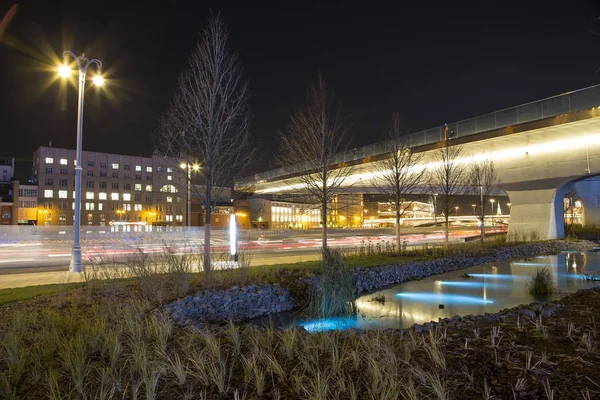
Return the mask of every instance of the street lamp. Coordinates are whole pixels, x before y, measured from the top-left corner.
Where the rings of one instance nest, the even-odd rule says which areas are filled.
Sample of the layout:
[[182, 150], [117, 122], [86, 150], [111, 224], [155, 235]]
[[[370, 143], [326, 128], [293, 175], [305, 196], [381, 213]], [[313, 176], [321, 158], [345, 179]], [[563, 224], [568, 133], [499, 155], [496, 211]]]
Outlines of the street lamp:
[[191, 225], [191, 176], [192, 170], [195, 172], [199, 171], [200, 167], [198, 164], [191, 165], [188, 163], [181, 163], [180, 166], [181, 169], [187, 169], [188, 174], [187, 179], [187, 226], [190, 227]]
[[491, 216], [491, 224], [493, 227], [494, 220], [493, 222], [494, 205], [495, 199], [490, 199], [491, 207], [490, 218]]
[[[102, 62], [96, 59], [87, 59], [84, 54], [77, 56], [72, 51], [66, 51], [62, 54], [64, 58], [72, 57], [76, 62], [79, 72], [78, 118], [77, 119], [77, 136], [76, 155], [75, 178], [75, 199], [74, 222], [74, 240], [70, 265], [70, 272], [83, 272], [83, 267], [80, 240], [80, 225], [81, 203], [81, 173], [82, 169], [81, 164], [82, 153], [83, 115], [85, 80], [88, 67], [92, 64], [96, 64], [98, 68], [98, 73], [93, 79], [94, 83], [100, 87], [105, 81], [101, 76]], [[70, 76], [71, 70], [67, 65], [63, 65], [58, 68], [59, 76], [66, 77]]]
[[457, 217], [458, 215], [459, 206], [455, 206], [455, 211]]

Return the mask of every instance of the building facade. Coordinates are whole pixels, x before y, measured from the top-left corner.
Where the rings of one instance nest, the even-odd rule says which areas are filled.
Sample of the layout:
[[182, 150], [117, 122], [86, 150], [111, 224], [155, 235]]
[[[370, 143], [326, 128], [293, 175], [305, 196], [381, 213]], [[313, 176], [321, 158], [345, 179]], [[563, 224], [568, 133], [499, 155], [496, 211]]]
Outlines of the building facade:
[[[81, 225], [111, 225], [116, 222], [135, 222], [164, 225], [186, 225], [187, 190], [181, 190], [187, 183], [186, 172], [177, 167], [178, 164], [158, 156], [142, 157], [86, 151], [82, 151], [81, 170]], [[33, 154], [33, 176], [37, 183], [38, 225], [72, 225], [74, 216], [75, 180], [75, 150], [49, 147], [40, 147]]]
[[37, 225], [41, 217], [43, 220], [42, 211], [38, 207], [38, 187], [35, 185], [23, 185], [19, 184], [18, 187], [17, 194], [14, 199], [14, 202], [17, 206], [16, 215], [17, 213], [17, 224], [22, 225]]

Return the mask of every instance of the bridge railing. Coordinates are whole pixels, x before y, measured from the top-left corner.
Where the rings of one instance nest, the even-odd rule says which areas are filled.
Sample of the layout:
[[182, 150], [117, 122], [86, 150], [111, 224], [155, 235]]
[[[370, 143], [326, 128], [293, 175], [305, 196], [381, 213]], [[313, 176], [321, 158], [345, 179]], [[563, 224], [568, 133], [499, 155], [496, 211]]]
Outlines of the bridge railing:
[[[600, 106], [600, 85], [596, 85], [574, 91], [497, 111], [472, 118], [447, 124], [449, 138], [462, 137], [523, 123], [534, 121], [567, 113], [584, 110]], [[384, 141], [352, 149], [335, 155], [333, 164], [357, 160], [390, 152], [392, 148], [391, 141]], [[253, 183], [264, 180], [268, 181], [279, 177], [307, 170], [306, 166], [287, 166], [257, 174], [253, 176], [240, 179], [236, 182], [236, 186], [249, 186]], [[409, 141], [411, 148], [443, 141], [445, 125], [409, 134]]]

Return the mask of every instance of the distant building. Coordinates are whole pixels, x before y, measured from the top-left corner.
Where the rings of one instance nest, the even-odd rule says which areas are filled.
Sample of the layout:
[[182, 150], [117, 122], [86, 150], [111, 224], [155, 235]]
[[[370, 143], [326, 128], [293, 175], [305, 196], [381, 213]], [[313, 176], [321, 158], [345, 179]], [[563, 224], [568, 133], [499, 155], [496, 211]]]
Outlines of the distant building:
[[18, 187], [17, 194], [14, 199], [16, 206], [17, 224], [22, 225], [38, 225], [38, 218], [43, 219], [42, 210], [38, 209], [38, 187], [35, 185], [23, 185], [19, 184]]
[[0, 158], [0, 184], [10, 184], [14, 177], [15, 163], [14, 158], [4, 159]]
[[[174, 225], [186, 225], [186, 217], [187, 191], [182, 189], [187, 183], [186, 172], [159, 156], [144, 157], [87, 151], [83, 151], [81, 163], [82, 168], [81, 189], [81, 225], [110, 225], [116, 222], [136, 222], [149, 224]], [[73, 225], [73, 218], [75, 187], [75, 150], [49, 147], [40, 147], [33, 153], [33, 176], [37, 184], [38, 218], [38, 225]]]

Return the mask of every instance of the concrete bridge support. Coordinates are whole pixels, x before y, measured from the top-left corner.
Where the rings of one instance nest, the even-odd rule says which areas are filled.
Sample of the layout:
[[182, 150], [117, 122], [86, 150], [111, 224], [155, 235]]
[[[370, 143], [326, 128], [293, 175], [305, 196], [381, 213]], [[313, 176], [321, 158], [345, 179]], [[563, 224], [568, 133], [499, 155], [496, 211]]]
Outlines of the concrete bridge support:
[[549, 239], [564, 238], [564, 224], [563, 203], [564, 193], [566, 189], [545, 189], [514, 191], [507, 191], [511, 203], [510, 222], [508, 232], [508, 241], [523, 240], [542, 240]]
[[576, 197], [580, 199], [583, 204], [583, 224], [587, 226], [593, 225], [600, 226], [600, 179], [597, 177], [576, 182], [574, 186]]

